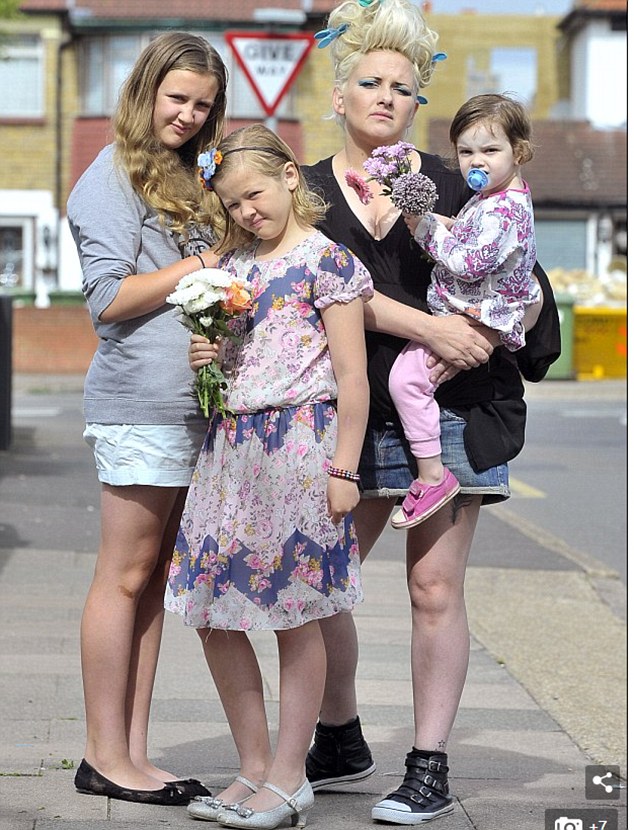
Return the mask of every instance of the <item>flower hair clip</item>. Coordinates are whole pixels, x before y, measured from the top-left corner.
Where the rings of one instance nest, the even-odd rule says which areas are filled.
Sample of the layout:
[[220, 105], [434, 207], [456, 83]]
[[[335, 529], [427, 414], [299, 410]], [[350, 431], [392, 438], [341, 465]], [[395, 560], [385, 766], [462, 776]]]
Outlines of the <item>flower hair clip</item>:
[[203, 153], [198, 156], [197, 162], [199, 169], [199, 175], [201, 183], [204, 189], [209, 190], [214, 190], [211, 181], [216, 171], [218, 165], [222, 162], [223, 156], [221, 152], [217, 148], [213, 148]]
[[329, 28], [318, 31], [314, 36], [314, 39], [318, 41], [318, 48], [324, 48], [331, 44], [334, 40], [344, 33], [348, 29], [349, 25], [347, 22], [335, 28]]

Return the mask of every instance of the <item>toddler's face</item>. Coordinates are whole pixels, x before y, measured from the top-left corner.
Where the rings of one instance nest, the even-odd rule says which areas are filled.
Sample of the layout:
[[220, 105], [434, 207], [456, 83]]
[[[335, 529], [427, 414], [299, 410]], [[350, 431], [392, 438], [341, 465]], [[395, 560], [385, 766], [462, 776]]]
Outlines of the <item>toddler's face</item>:
[[521, 188], [522, 184], [520, 176], [518, 160], [510, 141], [500, 125], [482, 121], [474, 124], [460, 134], [456, 143], [456, 151], [462, 175], [466, 179], [470, 169], [480, 169], [487, 174], [489, 181], [482, 191], [485, 195], [509, 188]]

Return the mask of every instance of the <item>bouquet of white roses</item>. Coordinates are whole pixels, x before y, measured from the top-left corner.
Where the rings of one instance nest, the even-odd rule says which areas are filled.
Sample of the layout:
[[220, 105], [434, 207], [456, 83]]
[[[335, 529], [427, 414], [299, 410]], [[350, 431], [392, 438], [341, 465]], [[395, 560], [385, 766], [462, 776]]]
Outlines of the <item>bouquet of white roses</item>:
[[[191, 273], [180, 280], [166, 301], [180, 309], [183, 323], [191, 332], [205, 336], [212, 342], [219, 336], [226, 337], [235, 341], [238, 339], [228, 326], [227, 321], [247, 310], [251, 307], [251, 299], [246, 282], [219, 269], [205, 268]], [[214, 408], [224, 417], [226, 413], [222, 392], [227, 386], [226, 378], [215, 362], [198, 369], [194, 386], [200, 406], [205, 416], [209, 417], [210, 408]]]
[[414, 145], [401, 141], [393, 145], [376, 147], [362, 165], [369, 176], [369, 180], [365, 179], [355, 171], [351, 170], [346, 171], [345, 176], [347, 184], [354, 189], [363, 204], [367, 204], [373, 196], [366, 181], [374, 180], [383, 186], [383, 194], [389, 196], [397, 208], [407, 214], [421, 215], [432, 210], [438, 198], [435, 184], [430, 178], [421, 173], [412, 172], [409, 154], [415, 149]]

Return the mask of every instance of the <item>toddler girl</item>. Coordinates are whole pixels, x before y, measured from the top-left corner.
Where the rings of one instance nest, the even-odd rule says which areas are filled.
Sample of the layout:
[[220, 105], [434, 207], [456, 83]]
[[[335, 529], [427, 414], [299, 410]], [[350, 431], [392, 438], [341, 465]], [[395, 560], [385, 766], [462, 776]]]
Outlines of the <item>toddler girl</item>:
[[[529, 117], [521, 104], [506, 95], [487, 94], [473, 97], [459, 109], [450, 127], [450, 137], [465, 181], [477, 192], [453, 219], [432, 213], [404, 218], [416, 241], [435, 261], [427, 297], [429, 310], [435, 315], [464, 314], [498, 332], [501, 344], [512, 352], [525, 345], [525, 330], [535, 323], [541, 307], [541, 289], [531, 273], [536, 259], [533, 212], [530, 192], [520, 173], [520, 165], [532, 159], [531, 128]], [[418, 475], [391, 523], [396, 529], [413, 527], [428, 518], [457, 494], [460, 488], [458, 480], [441, 462], [439, 409], [434, 397], [436, 385], [430, 382], [427, 364], [429, 352], [422, 344], [411, 341], [396, 359], [390, 372], [389, 389], [418, 467]]]

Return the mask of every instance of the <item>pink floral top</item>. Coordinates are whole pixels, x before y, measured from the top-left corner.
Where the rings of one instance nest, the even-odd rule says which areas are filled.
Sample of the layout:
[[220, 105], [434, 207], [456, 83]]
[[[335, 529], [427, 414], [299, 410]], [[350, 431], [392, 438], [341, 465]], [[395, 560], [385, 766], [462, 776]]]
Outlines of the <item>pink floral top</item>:
[[525, 333], [523, 323], [525, 307], [539, 301], [540, 289], [532, 274], [536, 253], [533, 212], [530, 191], [525, 182], [522, 190], [507, 189], [490, 195], [476, 194], [461, 209], [450, 232], [432, 213], [424, 215], [416, 228], [415, 239], [435, 261], [427, 298], [430, 312], [443, 316], [456, 313], [467, 314], [499, 332], [502, 343], [513, 352], [525, 345]]
[[250, 247], [222, 258], [218, 266], [249, 281], [252, 294], [252, 310], [229, 323], [234, 331], [242, 336], [237, 345], [225, 340], [222, 371], [228, 379], [227, 408], [238, 414], [332, 400], [337, 398], [337, 388], [328, 350], [325, 328], [319, 310], [335, 303], [347, 303], [361, 296], [365, 301], [373, 295], [371, 276], [361, 262], [344, 246], [332, 242], [317, 231], [291, 251], [278, 259], [253, 261], [257, 241]]

